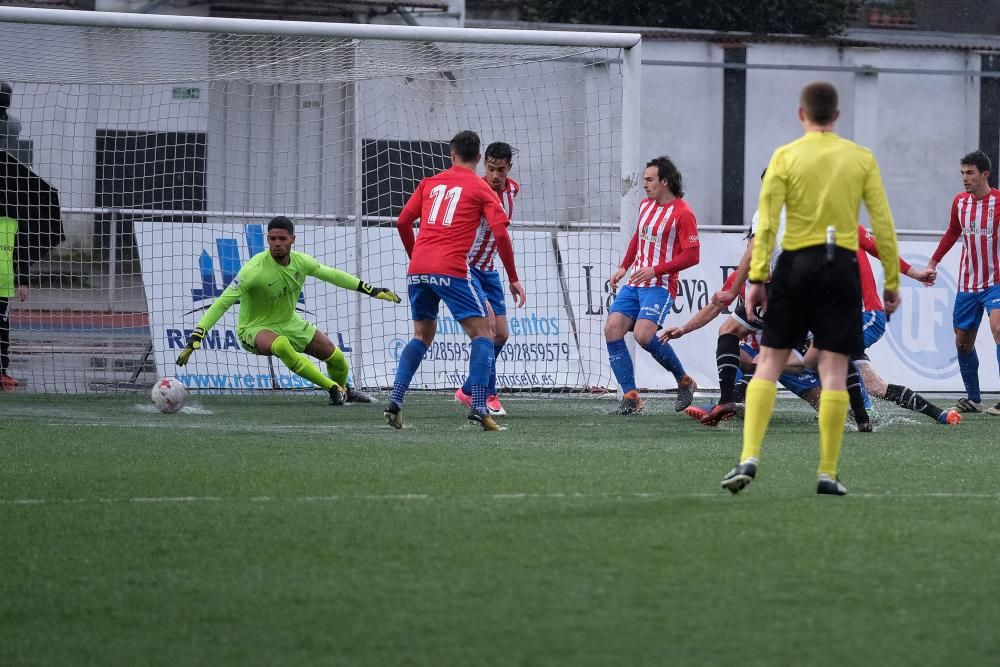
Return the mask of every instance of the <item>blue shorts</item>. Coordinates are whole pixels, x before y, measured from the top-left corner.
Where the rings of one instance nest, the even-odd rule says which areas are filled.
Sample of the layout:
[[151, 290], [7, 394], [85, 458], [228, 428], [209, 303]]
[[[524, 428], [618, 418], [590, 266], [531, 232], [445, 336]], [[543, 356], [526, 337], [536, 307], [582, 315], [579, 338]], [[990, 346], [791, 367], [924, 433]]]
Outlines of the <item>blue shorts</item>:
[[635, 287], [626, 284], [619, 291], [608, 313], [620, 313], [633, 320], [644, 319], [655, 322], [658, 327], [662, 327], [666, 317], [672, 307], [674, 300], [666, 287]]
[[476, 283], [469, 277], [462, 278], [439, 274], [415, 274], [407, 276], [408, 296], [410, 303], [412, 320], [417, 321], [437, 319], [440, 301], [443, 299], [455, 320], [461, 321], [470, 317], [486, 317], [486, 297]]
[[505, 296], [503, 286], [501, 282], [499, 271], [485, 271], [470, 267], [469, 271], [472, 278], [478, 285], [480, 289], [485, 295], [495, 315], [506, 315]]
[[[819, 376], [815, 373], [810, 371], [804, 371], [799, 373], [793, 373], [787, 372], [783, 373], [779, 376], [778, 381], [781, 385], [790, 391], [801, 397], [805, 393], [813, 389], [821, 387]], [[759, 351], [746, 344], [741, 344], [741, 349], [748, 354], [751, 358], [755, 358], [759, 353]]]
[[1000, 285], [996, 285], [986, 290], [979, 292], [957, 292], [953, 313], [953, 327], [957, 329], [970, 330], [978, 330], [981, 322], [984, 310], [988, 313], [1000, 308]]
[[777, 380], [780, 384], [800, 397], [808, 391], [821, 387], [819, 376], [815, 373], [808, 371], [804, 371], [799, 373], [792, 373], [786, 372], [781, 374]]
[[866, 349], [870, 347], [883, 337], [886, 329], [886, 316], [884, 311], [880, 310], [875, 310], [871, 311], [862, 311], [862, 326], [864, 337], [864, 346]]

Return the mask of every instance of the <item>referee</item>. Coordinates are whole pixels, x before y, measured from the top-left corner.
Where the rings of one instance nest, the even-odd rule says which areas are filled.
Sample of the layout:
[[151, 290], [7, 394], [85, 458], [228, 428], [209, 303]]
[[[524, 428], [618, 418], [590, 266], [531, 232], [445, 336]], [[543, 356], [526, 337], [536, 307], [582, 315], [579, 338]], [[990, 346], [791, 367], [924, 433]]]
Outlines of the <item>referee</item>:
[[[845, 379], [850, 355], [863, 353], [860, 276], [856, 254], [858, 247], [858, 210], [862, 199], [868, 211], [885, 275], [884, 305], [887, 315], [893, 313], [900, 304], [898, 253], [895, 231], [878, 166], [871, 150], [837, 136], [832, 129], [839, 116], [837, 90], [828, 82], [813, 82], [802, 89], [798, 113], [805, 135], [777, 149], [772, 156], [760, 191], [758, 229], [751, 260], [746, 310], [753, 313], [758, 305], [767, 309], [756, 373], [747, 388], [743, 445], [740, 461], [722, 480], [721, 486], [736, 494], [755, 479], [762, 444], [775, 404], [776, 382], [793, 347], [811, 331], [819, 354], [819, 371], [822, 387], [819, 405], [820, 456], [817, 494], [846, 495], [847, 489], [836, 479], [837, 465], [849, 402]], [[786, 227], [782, 242], [783, 251], [771, 277], [769, 263], [783, 205], [786, 210]], [[771, 281], [766, 293], [763, 283]]]

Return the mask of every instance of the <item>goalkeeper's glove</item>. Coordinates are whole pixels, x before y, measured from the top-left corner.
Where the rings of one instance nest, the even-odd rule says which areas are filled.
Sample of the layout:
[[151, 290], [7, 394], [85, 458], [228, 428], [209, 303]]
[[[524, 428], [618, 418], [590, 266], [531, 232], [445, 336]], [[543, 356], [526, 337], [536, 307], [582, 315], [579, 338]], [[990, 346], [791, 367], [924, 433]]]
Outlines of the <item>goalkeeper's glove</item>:
[[191, 335], [190, 339], [176, 360], [177, 366], [185, 366], [193, 352], [201, 347], [202, 342], [205, 337], [206, 333], [205, 329], [200, 326], [196, 326]]
[[375, 287], [359, 279], [358, 291], [375, 298], [394, 303], [401, 303], [400, 297], [389, 289], [380, 287]]

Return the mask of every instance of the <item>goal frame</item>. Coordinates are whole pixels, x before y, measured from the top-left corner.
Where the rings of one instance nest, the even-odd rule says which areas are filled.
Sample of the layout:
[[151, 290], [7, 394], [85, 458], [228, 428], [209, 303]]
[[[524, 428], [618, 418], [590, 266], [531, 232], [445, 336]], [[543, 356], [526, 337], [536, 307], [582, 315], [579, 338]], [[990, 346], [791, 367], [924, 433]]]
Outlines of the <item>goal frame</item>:
[[[619, 246], [623, 247], [633, 230], [634, 214], [642, 195], [640, 141], [641, 72], [641, 35], [629, 32], [606, 32], [430, 27], [266, 20], [88, 11], [1, 7], [0, 22], [83, 27], [278, 36], [302, 36], [327, 38], [441, 42], [569, 47], [616, 48], [622, 50], [621, 151], [621, 200], [619, 210]], [[361, 228], [363, 224], [361, 137], [355, 129], [350, 143], [354, 148], [354, 167], [355, 193], [353, 222], [356, 228], [355, 264], [352, 268], [355, 275], [364, 275]], [[362, 301], [359, 293], [354, 300], [354, 366], [364, 368], [367, 342], [362, 337]], [[361, 112], [359, 95], [348, 93], [353, 102], [349, 111], [356, 119]], [[356, 124], [348, 122], [348, 127], [356, 128]]]

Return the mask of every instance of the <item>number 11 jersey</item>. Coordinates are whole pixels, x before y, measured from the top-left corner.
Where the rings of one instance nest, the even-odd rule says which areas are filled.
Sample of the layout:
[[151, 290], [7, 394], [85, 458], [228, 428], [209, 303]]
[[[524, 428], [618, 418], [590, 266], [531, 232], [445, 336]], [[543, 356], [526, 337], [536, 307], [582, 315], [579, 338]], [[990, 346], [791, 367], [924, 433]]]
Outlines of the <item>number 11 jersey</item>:
[[400, 224], [410, 224], [419, 217], [420, 223], [407, 274], [439, 274], [465, 278], [468, 273], [468, 253], [476, 237], [482, 217], [492, 228], [507, 227], [509, 220], [496, 193], [473, 171], [464, 167], [455, 166], [422, 180], [404, 207], [399, 217]]

